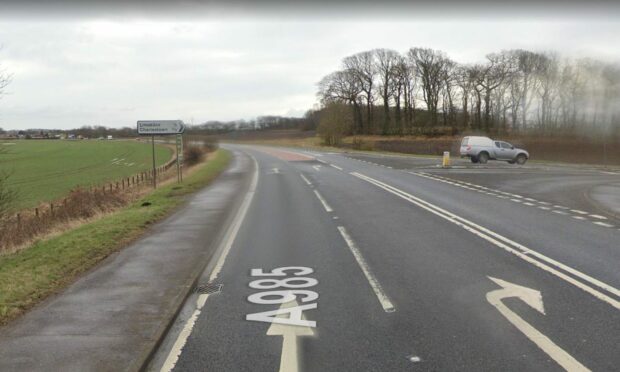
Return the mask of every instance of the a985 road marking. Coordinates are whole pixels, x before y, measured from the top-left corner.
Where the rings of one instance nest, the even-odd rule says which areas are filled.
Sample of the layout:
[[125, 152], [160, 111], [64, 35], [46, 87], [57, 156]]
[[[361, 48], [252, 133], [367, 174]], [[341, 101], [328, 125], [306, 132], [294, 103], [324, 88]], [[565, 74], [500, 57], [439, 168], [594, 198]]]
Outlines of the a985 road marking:
[[[620, 297], [620, 290], [614, 287], [566, 265], [509, 239], [486, 228], [461, 217], [399, 189], [372, 178], [356, 172], [350, 174], [393, 194], [452, 223], [513, 254], [531, 264], [556, 276], [620, 310], [620, 302], [611, 296]], [[580, 281], [559, 270], [568, 272], [583, 281]], [[604, 293], [597, 289], [602, 289], [610, 294]]]

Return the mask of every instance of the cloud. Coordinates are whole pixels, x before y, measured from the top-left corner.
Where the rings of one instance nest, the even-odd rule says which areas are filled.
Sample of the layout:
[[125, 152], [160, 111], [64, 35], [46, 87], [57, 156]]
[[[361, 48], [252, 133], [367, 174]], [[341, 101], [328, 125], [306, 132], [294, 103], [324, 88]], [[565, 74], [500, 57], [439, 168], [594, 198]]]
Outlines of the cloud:
[[407, 19], [389, 18], [335, 20], [330, 18], [294, 17], [285, 20], [258, 16], [224, 19], [205, 18], [160, 19], [76, 18], [45, 21], [36, 18], [0, 21], [0, 64], [14, 74], [13, 82], [0, 102], [0, 126], [6, 128], [70, 128], [86, 125], [133, 126], [137, 120], [150, 118], [175, 119], [198, 122], [209, 120], [228, 120], [266, 115], [300, 115], [315, 104], [316, 83], [324, 75], [338, 68], [343, 57], [362, 50], [383, 47], [404, 51], [413, 46], [426, 46], [444, 50], [458, 62], [472, 63], [482, 60], [487, 53], [503, 49], [524, 48], [537, 50], [554, 49], [571, 56], [591, 56], [611, 60], [620, 60], [620, 52], [616, 47], [616, 35], [620, 34], [620, 21], [588, 18], [577, 21], [570, 19], [456, 19]]

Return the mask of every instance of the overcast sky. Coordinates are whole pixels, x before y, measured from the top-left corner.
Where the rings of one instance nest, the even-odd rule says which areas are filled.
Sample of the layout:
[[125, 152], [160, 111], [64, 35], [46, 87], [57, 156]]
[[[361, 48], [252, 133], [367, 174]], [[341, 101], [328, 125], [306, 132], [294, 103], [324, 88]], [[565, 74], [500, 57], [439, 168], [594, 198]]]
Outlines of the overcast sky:
[[170, 7], [154, 15], [134, 8], [127, 11], [69, 12], [38, 7], [39, 13], [23, 8], [0, 15], [0, 67], [14, 76], [0, 103], [0, 127], [7, 129], [43, 128], [75, 128], [83, 125], [132, 126], [140, 119], [177, 119], [197, 123], [212, 120], [246, 119], [266, 114], [299, 116], [316, 103], [316, 83], [326, 74], [338, 68], [343, 57], [356, 52], [379, 47], [391, 48], [403, 52], [416, 45], [442, 50], [458, 62], [471, 63], [482, 61], [487, 53], [504, 49], [525, 48], [538, 51], [550, 49], [571, 57], [587, 56], [613, 62], [620, 61], [618, 38], [620, 34], [620, 15], [617, 8], [605, 5], [586, 11], [577, 7], [559, 12], [552, 9], [523, 9], [516, 13], [505, 9], [443, 12], [429, 5], [422, 9], [405, 8], [401, 11], [381, 12], [369, 7], [365, 12], [347, 12], [345, 4], [331, 12], [309, 11], [304, 7], [292, 7], [276, 13], [274, 9], [244, 7], [242, 3], [233, 8], [198, 8], [176, 12]]

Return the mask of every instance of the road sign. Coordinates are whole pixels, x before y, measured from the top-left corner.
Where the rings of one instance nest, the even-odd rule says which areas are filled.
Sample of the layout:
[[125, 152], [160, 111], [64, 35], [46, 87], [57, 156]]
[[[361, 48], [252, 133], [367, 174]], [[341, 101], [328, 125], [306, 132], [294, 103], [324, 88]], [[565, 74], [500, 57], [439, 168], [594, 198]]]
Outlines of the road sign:
[[180, 134], [184, 132], [185, 128], [183, 122], [180, 120], [143, 120], [137, 122], [137, 128], [138, 134], [143, 135], [167, 135]]

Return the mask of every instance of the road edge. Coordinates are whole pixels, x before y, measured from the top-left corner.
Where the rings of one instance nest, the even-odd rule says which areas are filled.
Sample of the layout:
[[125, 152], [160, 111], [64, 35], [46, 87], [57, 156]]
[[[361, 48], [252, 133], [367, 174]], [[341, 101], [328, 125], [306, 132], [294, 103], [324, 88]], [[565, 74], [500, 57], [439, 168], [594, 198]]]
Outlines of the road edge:
[[[227, 212], [226, 217], [222, 219], [220, 223], [222, 228], [213, 240], [209, 243], [208, 248], [210, 252], [202, 264], [198, 267], [189, 275], [184, 289], [176, 298], [170, 312], [164, 317], [169, 320], [164, 322], [155, 334], [154, 339], [155, 341], [151, 348], [145, 351], [127, 370], [132, 371], [147, 371], [159, 349], [168, 335], [184, 306], [203, 274], [214, 261], [217, 260], [222, 252], [219, 248], [226, 237], [228, 232], [228, 227], [238, 214], [243, 204], [244, 198], [237, 198]], [[241, 185], [243, 195], [247, 195], [251, 190], [252, 180], [247, 175]], [[252, 161], [252, 171], [248, 173], [251, 176], [257, 168], [256, 162]], [[218, 182], [217, 179], [206, 187], [210, 187]], [[252, 158], [248, 153], [243, 152], [247, 157]], [[232, 150], [233, 157], [236, 156]]]

